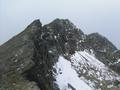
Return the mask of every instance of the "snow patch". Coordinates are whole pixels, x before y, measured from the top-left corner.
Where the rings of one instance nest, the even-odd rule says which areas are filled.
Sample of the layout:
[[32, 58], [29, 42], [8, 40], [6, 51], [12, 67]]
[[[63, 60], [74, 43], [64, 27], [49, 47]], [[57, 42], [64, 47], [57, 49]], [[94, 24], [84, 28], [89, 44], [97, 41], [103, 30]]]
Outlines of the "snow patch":
[[113, 65], [116, 64], [120, 63], [120, 59], [117, 60], [117, 61], [113, 63]]
[[52, 50], [47, 51], [50, 53], [52, 53]]
[[[119, 75], [110, 69], [104, 64], [94, 57], [93, 52], [92, 54], [86, 51], [76, 51], [75, 54], [72, 55], [70, 59], [71, 59], [71, 63], [74, 68], [77, 72], [78, 73], [79, 73], [81, 77], [84, 76], [85, 78], [83, 81], [87, 83], [91, 88], [95, 88], [98, 87], [99, 90], [99, 88], [102, 84], [101, 82], [103, 82], [103, 81], [107, 83], [108, 81], [111, 82], [107, 84], [111, 86], [115, 80], [116, 80], [120, 81], [120, 79]], [[99, 87], [97, 86], [96, 86], [99, 82]], [[91, 85], [89, 84], [92, 83], [94, 84]], [[87, 76], [87, 80], [86, 78]], [[90, 83], [89, 82], [90, 79]], [[96, 79], [93, 79], [94, 78]]]
[[84, 81], [79, 78], [77, 73], [73, 68], [70, 62], [71, 61], [66, 60], [64, 57], [60, 56], [57, 63], [52, 67], [56, 69], [56, 73], [54, 73], [56, 80], [56, 82], [54, 83], [58, 84], [58, 85], [60, 89], [61, 90], [92, 90], [91, 87], [88, 86]]

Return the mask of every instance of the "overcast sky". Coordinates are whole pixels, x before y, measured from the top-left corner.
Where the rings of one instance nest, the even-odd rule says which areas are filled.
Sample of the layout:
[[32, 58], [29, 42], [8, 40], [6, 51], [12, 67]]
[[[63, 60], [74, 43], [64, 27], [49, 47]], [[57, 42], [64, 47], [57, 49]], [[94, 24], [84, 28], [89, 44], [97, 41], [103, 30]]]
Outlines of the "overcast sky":
[[43, 24], [46, 24], [50, 22], [56, 18], [66, 18], [70, 20], [79, 28], [84, 32], [88, 34], [94, 32], [98, 32], [103, 35], [105, 36], [111, 41], [120, 49], [120, 0], [0, 0], [0, 44], [4, 43], [5, 42], [12, 37], [20, 32], [35, 19], [40, 19]]

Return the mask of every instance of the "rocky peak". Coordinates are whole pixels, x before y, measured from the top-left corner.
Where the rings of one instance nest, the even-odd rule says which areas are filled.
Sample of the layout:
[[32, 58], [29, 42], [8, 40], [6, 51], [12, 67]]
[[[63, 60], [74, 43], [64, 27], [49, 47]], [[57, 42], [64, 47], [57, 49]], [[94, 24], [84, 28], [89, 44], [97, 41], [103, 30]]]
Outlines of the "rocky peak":
[[[55, 20], [51, 22], [51, 23], [44, 26], [45, 27], [50, 29], [51, 27], [52, 30], [56, 30], [58, 32], [63, 32], [63, 34], [66, 30], [66, 32], [69, 31], [67, 32], [71, 31], [78, 30], [78, 29], [72, 22], [67, 19], [55, 19]], [[84, 33], [80, 30], [78, 31], [82, 34]]]
[[43, 27], [42, 37], [45, 38], [43, 39], [51, 42], [52, 41], [56, 42], [57, 45], [60, 45], [62, 49], [62, 54], [64, 51], [64, 55], [67, 50], [68, 52], [69, 53], [73, 53], [77, 48], [78, 50], [78, 45], [80, 42], [78, 41], [82, 41], [84, 36], [85, 36], [83, 32], [75, 26], [72, 22], [67, 19], [55, 19], [55, 20], [51, 22], [51, 23], [44, 26]]
[[29, 26], [31, 27], [34, 26], [41, 27], [42, 25], [42, 24], [39, 19], [34, 20]]
[[[58, 27], [56, 26], [61, 27], [67, 29], [72, 29], [77, 27], [72, 23], [72, 22], [67, 19], [56, 19], [49, 24], [51, 27]], [[58, 29], [60, 29], [59, 27]]]
[[35, 20], [29, 25], [28, 26], [25, 30], [26, 31], [22, 31], [29, 34], [36, 34], [34, 33], [38, 32], [38, 29], [39, 31], [42, 27], [42, 25], [39, 19], [38, 19], [36, 20]]
[[94, 49], [94, 50], [102, 52], [112, 52], [118, 49], [107, 39], [107, 38], [103, 36], [98, 33], [91, 33], [93, 34], [89, 34], [88, 37], [88, 42], [93, 45], [91, 45]]
[[96, 57], [104, 63], [108, 65], [110, 62], [114, 61], [112, 54], [116, 49], [117, 51], [117, 49], [107, 38], [103, 36], [98, 33], [90, 33], [92, 34], [88, 34], [84, 43], [83, 44], [84, 48], [89, 49], [87, 50], [92, 49], [94, 52]]

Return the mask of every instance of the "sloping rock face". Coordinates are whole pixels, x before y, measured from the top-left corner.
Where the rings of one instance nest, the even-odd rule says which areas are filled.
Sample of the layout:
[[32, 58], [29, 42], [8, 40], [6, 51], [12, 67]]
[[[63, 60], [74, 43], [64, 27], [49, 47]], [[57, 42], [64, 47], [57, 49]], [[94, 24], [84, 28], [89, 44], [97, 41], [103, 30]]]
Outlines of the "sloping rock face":
[[11, 39], [7, 42], [1, 46], [0, 47], [0, 90], [35, 90], [31, 88], [30, 87], [36, 88], [36, 90], [39, 90], [37, 86], [35, 86], [35, 83], [31, 82], [30, 83], [27, 79], [26, 81], [21, 74], [25, 72], [25, 71], [29, 69], [33, 66], [35, 65], [34, 61], [32, 60], [34, 51], [34, 38], [36, 34], [41, 28], [41, 24], [39, 20], [37, 20], [35, 21], [28, 26], [25, 30], [16, 36]]
[[[25, 30], [16, 36], [11, 39], [0, 47], [0, 90], [60, 90], [59, 86], [56, 82], [56, 79], [54, 75], [57, 71], [54, 67], [54, 66], [58, 61], [60, 56], [62, 56], [67, 60], [73, 63], [71, 58], [75, 53], [77, 51], [83, 51], [87, 50], [88, 53], [93, 54], [95, 58], [99, 59], [101, 63], [105, 64], [106, 66], [111, 68], [117, 72], [119, 75], [119, 63], [118, 61], [120, 58], [119, 50], [107, 39], [101, 35], [97, 33], [95, 33], [88, 35], [85, 34], [72, 23], [67, 19], [55, 19], [54, 21], [49, 24], [42, 26], [42, 25], [39, 20], [36, 20], [29, 25]], [[115, 72], [110, 70], [109, 72], [112, 72], [111, 78], [115, 76], [119, 78], [119, 76]], [[103, 87], [99, 85], [102, 82], [100, 81], [97, 84], [102, 90], [111, 90], [105, 88], [108, 86], [104, 87]], [[116, 86], [120, 85], [119, 84], [119, 79], [115, 79], [117, 83], [114, 89], [115, 90], [120, 90]], [[78, 71], [75, 69], [78, 74], [80, 75], [84, 70], [83, 71], [83, 67], [82, 70]], [[93, 75], [95, 77], [91, 79], [95, 79], [98, 78]], [[88, 70], [90, 66], [86, 66]], [[107, 80], [111, 83], [113, 81], [109, 80]], [[88, 61], [85, 59], [83, 59], [83, 61]], [[108, 81], [104, 81], [105, 84]], [[76, 67], [73, 64], [74, 68]], [[84, 64], [86, 65], [90, 64], [88, 63], [89, 64]], [[112, 86], [109, 87], [113, 88]], [[82, 67], [77, 67], [80, 68]]]
[[106, 38], [98, 33], [93, 33], [88, 35], [87, 36], [86, 43], [85, 47], [86, 45], [88, 49], [92, 48], [90, 49], [94, 50], [95, 54], [96, 57], [100, 60], [107, 65], [115, 59], [111, 58], [114, 56], [112, 56], [112, 52], [113, 52], [118, 49]]

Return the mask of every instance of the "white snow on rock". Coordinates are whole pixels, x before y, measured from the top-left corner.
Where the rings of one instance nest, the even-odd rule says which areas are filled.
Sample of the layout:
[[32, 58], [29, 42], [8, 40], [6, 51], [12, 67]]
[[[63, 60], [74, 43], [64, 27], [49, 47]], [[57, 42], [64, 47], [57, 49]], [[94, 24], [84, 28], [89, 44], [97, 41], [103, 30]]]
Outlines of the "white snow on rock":
[[116, 64], [120, 63], [120, 59], [117, 60], [117, 61], [113, 63], [113, 65]]
[[88, 74], [90, 75], [95, 74], [96, 76], [96, 78], [103, 80], [103, 79], [106, 80], [115, 80], [118, 76], [119, 81], [120, 79], [119, 75], [118, 75], [114, 72], [111, 70], [101, 62], [92, 55], [91, 56], [88, 52], [84, 51], [76, 51], [76, 52], [73, 56], [72, 54], [71, 61], [74, 67], [76, 67], [76, 69], [82, 69], [84, 66], [84, 69], [88, 70]]
[[55, 68], [57, 72], [54, 74], [56, 79], [56, 82], [55, 83], [59, 86], [60, 90], [92, 90], [92, 88], [87, 85], [84, 81], [79, 78], [77, 72], [72, 68], [71, 64], [72, 63], [64, 58], [65, 57], [60, 56], [58, 62], [52, 67]]
[[120, 59], [118, 59], [117, 63], [120, 63]]
[[54, 72], [54, 76], [56, 80], [55, 83], [59, 86], [60, 90], [102, 90], [101, 87], [106, 87], [107, 89], [105, 90], [110, 90], [108, 89], [114, 87], [114, 83], [115, 81], [120, 82], [120, 76], [112, 70], [110, 69], [104, 64], [97, 59], [95, 57], [93, 52], [91, 53], [85, 50], [86, 51], [76, 51], [75, 54], [71, 55], [69, 60], [65, 59], [63, 56], [59, 56], [58, 62], [52, 67], [57, 70]]
[[[72, 64], [72, 65], [77, 72], [82, 77], [84, 77], [83, 81], [84, 81], [91, 87], [96, 90], [100, 90], [99, 89], [101, 90], [101, 87], [105, 86], [106, 88], [110, 86], [114, 86], [114, 82], [117, 81], [119, 81], [120, 83], [120, 76], [112, 70], [110, 69], [104, 64], [94, 57], [93, 52], [91, 55], [89, 52], [85, 51], [76, 51], [75, 54], [72, 55], [70, 59]], [[92, 82], [92, 86], [91, 84]]]

